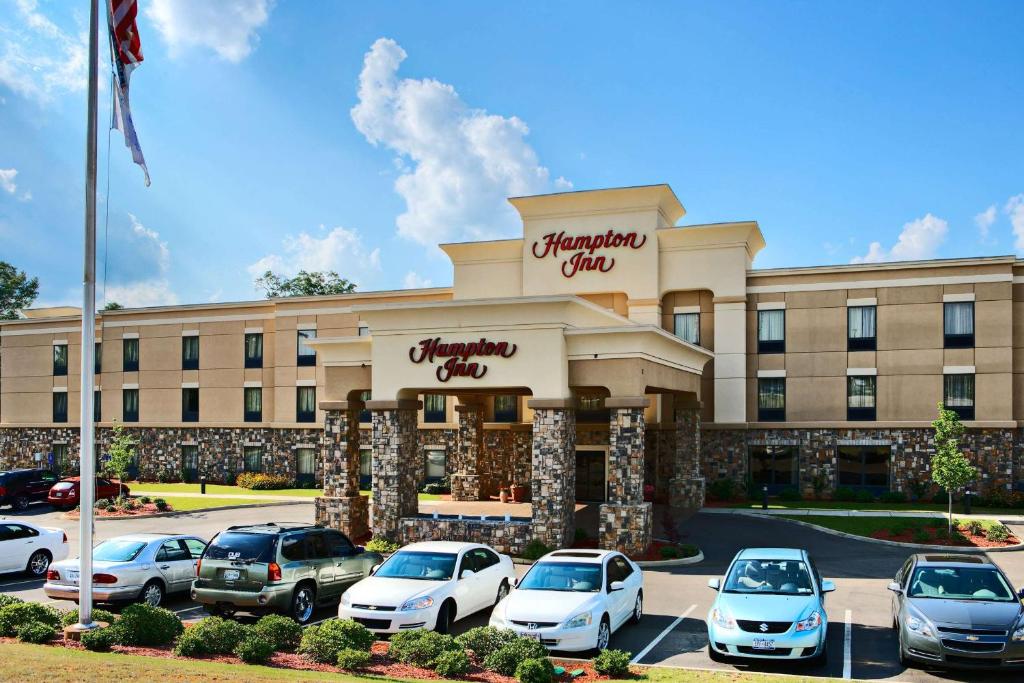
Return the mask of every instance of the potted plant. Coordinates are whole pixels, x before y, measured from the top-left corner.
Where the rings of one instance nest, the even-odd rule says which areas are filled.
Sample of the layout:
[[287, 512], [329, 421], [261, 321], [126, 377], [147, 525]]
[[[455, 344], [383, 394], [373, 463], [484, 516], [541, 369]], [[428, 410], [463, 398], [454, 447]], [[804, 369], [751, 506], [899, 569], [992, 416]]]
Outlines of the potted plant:
[[514, 483], [510, 485], [511, 498], [512, 502], [524, 502], [523, 497], [525, 493], [524, 487]]
[[507, 503], [509, 500], [509, 491], [505, 486], [501, 486], [499, 490], [499, 499], [501, 503]]

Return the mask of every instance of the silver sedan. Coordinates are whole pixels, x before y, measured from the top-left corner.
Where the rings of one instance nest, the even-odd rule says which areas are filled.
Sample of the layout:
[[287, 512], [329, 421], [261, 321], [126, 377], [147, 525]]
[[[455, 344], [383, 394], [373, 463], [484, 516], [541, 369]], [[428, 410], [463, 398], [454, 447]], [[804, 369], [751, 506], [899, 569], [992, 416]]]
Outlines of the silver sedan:
[[[164, 534], [133, 534], [113, 538], [102, 542], [93, 549], [93, 600], [105, 603], [139, 601], [154, 606], [159, 606], [168, 593], [188, 592], [196, 573], [196, 565], [206, 546], [206, 542], [195, 536]], [[47, 580], [43, 588], [49, 598], [79, 601], [80, 568], [79, 558], [52, 563], [47, 573]]]

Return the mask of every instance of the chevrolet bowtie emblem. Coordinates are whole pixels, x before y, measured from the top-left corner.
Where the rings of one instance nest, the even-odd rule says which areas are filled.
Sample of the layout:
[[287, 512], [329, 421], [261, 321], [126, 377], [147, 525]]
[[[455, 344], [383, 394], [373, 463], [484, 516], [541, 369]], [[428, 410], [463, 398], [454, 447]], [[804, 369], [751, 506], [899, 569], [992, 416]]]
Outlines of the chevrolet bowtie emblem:
[[760, 631], [762, 632], [766, 632], [770, 629], [766, 623], [761, 623], [759, 627]]
[[969, 635], [965, 637], [967, 641], [978, 641], [980, 637], [973, 635]]

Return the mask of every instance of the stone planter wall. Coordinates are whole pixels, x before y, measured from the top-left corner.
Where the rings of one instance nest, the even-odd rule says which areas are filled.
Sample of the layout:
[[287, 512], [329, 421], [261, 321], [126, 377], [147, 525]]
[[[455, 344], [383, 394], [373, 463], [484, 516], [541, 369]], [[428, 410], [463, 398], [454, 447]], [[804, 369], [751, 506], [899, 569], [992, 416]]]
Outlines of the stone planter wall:
[[425, 516], [413, 516], [399, 519], [398, 539], [400, 543], [409, 543], [422, 541], [453, 540], [486, 544], [491, 546], [499, 552], [516, 556], [521, 555], [533, 536], [533, 523], [528, 520], [493, 520], [465, 519], [461, 520], [441, 518], [436, 520]]

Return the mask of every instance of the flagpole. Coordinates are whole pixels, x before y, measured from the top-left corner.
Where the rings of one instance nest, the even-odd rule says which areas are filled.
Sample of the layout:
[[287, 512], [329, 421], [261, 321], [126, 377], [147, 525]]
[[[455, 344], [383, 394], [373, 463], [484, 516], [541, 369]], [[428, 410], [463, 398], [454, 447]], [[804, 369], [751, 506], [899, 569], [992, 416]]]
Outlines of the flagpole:
[[93, 525], [96, 474], [95, 469], [94, 432], [95, 316], [96, 211], [98, 75], [99, 0], [90, 0], [90, 18], [88, 60], [88, 99], [86, 159], [84, 261], [81, 349], [80, 436], [80, 528], [79, 619], [76, 630], [83, 631], [97, 627], [92, 618], [92, 571]]

